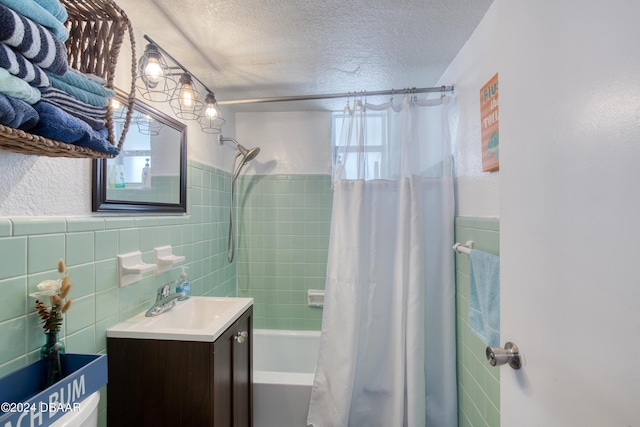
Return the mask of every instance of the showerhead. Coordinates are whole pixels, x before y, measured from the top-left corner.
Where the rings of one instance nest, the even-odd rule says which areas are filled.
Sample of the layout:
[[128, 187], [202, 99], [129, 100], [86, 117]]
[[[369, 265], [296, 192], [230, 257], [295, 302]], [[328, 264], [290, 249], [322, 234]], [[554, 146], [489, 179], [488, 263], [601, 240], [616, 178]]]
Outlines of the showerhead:
[[254, 147], [246, 152], [246, 154], [244, 154], [244, 163], [246, 163], [253, 159], [259, 154], [260, 150], [260, 148], [258, 147]]
[[[248, 150], [240, 144], [237, 144], [238, 148], [238, 152], [236, 154], [236, 159], [241, 156], [241, 159], [234, 171], [233, 176], [234, 181], [239, 175], [244, 165], [246, 165], [248, 162], [256, 157], [260, 151], [260, 147], [251, 148], [253, 149]], [[235, 166], [235, 160], [234, 163]]]
[[[242, 167], [252, 160], [258, 155], [260, 151], [260, 147], [255, 147], [251, 149], [247, 149], [242, 145], [232, 138], [225, 138], [219, 135], [219, 143], [221, 144], [225, 141], [230, 141], [234, 143], [238, 150], [235, 157], [234, 162], [234, 166], [233, 177], [234, 181], [240, 173]], [[239, 164], [235, 168], [235, 162], [240, 155], [242, 157]]]

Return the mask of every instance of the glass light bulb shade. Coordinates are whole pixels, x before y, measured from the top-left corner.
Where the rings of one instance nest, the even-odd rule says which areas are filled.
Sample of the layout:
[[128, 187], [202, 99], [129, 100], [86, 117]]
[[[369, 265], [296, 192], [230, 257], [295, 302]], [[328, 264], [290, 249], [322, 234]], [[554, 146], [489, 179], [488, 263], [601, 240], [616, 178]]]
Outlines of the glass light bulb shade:
[[217, 134], [221, 133], [221, 126], [227, 122], [222, 117], [217, 102], [213, 93], [208, 93], [205, 99], [205, 107], [204, 112], [198, 121], [203, 132], [211, 134]]
[[148, 44], [145, 49], [145, 51], [139, 61], [138, 66], [139, 75], [147, 89], [155, 89], [159, 86], [161, 86], [165, 78], [166, 70], [166, 64], [158, 47], [152, 44]]
[[208, 103], [205, 109], [205, 114], [208, 118], [212, 119], [216, 119], [214, 118], [218, 117], [218, 112], [214, 104]]
[[162, 67], [157, 58], [149, 58], [149, 59], [145, 67], [144, 74], [149, 82], [157, 85], [161, 79], [164, 75], [164, 71]]
[[197, 86], [193, 80], [191, 75], [187, 73], [183, 73], [180, 78], [178, 85], [169, 103], [175, 115], [179, 118], [185, 120], [198, 120], [203, 115], [204, 103], [200, 100]]
[[179, 97], [179, 101], [182, 107], [189, 109], [193, 107], [195, 103], [196, 96], [194, 91], [191, 85], [187, 83], [183, 83], [181, 87]]
[[218, 107], [217, 102], [213, 93], [208, 93], [205, 99], [205, 106], [204, 115], [207, 119], [212, 120], [216, 119], [220, 114]]

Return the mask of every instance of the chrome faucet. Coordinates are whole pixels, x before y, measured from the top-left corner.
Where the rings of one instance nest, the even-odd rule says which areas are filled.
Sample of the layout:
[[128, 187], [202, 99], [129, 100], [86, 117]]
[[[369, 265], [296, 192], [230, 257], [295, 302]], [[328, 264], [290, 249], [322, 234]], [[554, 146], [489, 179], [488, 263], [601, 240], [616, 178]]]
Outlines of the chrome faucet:
[[175, 305], [175, 299], [185, 299], [185, 292], [179, 293], [170, 294], [170, 286], [178, 281], [172, 281], [158, 288], [156, 298], [155, 304], [144, 314], [148, 317], [156, 316], [172, 309]]

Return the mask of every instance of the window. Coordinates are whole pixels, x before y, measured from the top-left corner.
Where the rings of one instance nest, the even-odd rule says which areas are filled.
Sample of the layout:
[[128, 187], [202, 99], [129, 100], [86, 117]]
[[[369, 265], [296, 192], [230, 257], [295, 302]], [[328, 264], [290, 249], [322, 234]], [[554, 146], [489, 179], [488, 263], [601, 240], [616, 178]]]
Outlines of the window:
[[[385, 112], [367, 111], [366, 115], [362, 115], [364, 122], [364, 135], [360, 135], [363, 145], [346, 144], [347, 137], [341, 133], [349, 131], [342, 126], [349, 117], [343, 112], [333, 112], [332, 117], [332, 165], [335, 177], [336, 168], [344, 167], [344, 179], [378, 179], [384, 176], [383, 166], [387, 160], [387, 118]], [[360, 132], [360, 126], [353, 126], [351, 132]], [[351, 138], [352, 141], [359, 138]], [[352, 120], [357, 121], [359, 117]]]

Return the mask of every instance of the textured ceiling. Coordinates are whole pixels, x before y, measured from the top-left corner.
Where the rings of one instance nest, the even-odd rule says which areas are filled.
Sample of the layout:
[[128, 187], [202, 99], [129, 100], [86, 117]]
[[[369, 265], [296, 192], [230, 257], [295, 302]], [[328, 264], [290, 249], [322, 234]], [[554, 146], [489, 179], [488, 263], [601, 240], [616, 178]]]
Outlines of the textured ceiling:
[[[252, 98], [408, 88], [433, 86], [471, 34], [493, 0], [168, 0], [117, 0], [118, 5], [124, 9], [137, 29], [152, 38], [214, 91], [219, 101]], [[236, 111], [291, 109], [290, 102], [257, 106], [237, 106]], [[336, 108], [334, 102], [308, 102], [294, 108], [299, 109]], [[143, 52], [146, 40], [137, 40], [139, 55]]]

